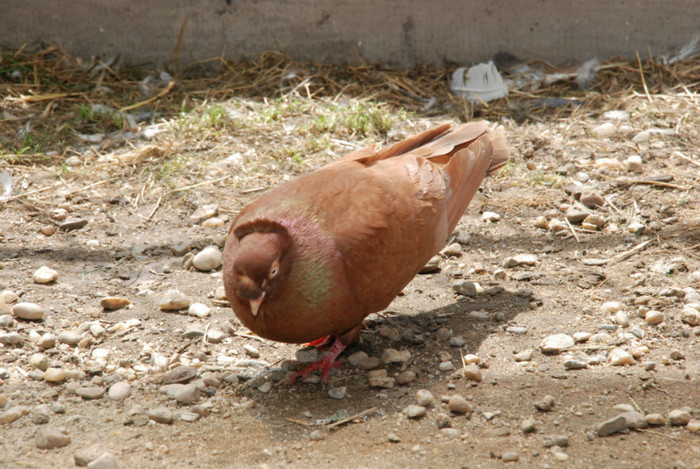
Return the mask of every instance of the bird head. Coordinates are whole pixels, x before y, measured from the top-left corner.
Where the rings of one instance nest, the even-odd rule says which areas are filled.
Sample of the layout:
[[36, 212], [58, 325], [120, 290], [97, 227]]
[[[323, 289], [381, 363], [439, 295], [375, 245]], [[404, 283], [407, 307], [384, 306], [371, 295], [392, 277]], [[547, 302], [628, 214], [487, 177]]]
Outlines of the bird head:
[[249, 303], [252, 315], [256, 317], [264, 301], [275, 298], [281, 290], [288, 275], [291, 265], [289, 253], [291, 244], [287, 233], [271, 232], [254, 232], [245, 235], [240, 239], [233, 261], [232, 285], [236, 295], [243, 301]]

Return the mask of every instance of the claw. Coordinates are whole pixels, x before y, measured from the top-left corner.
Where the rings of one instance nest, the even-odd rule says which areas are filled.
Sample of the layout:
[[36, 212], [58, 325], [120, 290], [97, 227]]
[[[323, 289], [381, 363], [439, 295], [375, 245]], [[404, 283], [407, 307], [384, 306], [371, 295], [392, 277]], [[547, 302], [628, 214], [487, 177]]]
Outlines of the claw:
[[[298, 380], [303, 379], [315, 370], [320, 370], [321, 374], [321, 381], [324, 382], [328, 381], [330, 372], [333, 368], [337, 368], [341, 366], [341, 363], [336, 361], [340, 354], [345, 350], [346, 346], [337, 338], [333, 338], [334, 342], [328, 351], [317, 361], [311, 364], [301, 371], [291, 375], [285, 379], [285, 383], [292, 384]], [[330, 336], [323, 339], [319, 339], [330, 343]]]

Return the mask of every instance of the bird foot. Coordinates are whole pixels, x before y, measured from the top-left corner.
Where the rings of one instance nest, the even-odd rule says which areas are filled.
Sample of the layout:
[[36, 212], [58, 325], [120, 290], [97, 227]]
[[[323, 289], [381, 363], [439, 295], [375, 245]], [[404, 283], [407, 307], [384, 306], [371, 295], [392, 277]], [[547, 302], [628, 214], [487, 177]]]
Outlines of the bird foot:
[[[315, 370], [320, 370], [321, 374], [321, 381], [324, 382], [328, 381], [331, 369], [340, 367], [341, 363], [336, 361], [340, 354], [345, 350], [346, 346], [338, 338], [334, 338], [334, 342], [328, 351], [317, 361], [308, 366], [301, 371], [291, 375], [285, 379], [285, 383], [292, 384], [298, 380], [303, 379]], [[322, 340], [328, 340], [332, 335]]]
[[313, 346], [317, 348], [317, 349], [321, 349], [329, 346], [333, 344], [336, 339], [336, 337], [332, 335], [329, 335], [305, 344], [305, 347]]

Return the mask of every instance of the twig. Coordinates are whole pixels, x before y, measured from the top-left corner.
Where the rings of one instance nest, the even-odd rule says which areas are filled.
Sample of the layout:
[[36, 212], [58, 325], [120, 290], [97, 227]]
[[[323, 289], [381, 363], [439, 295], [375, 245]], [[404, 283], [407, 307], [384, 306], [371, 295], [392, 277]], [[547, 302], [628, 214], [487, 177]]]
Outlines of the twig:
[[373, 412], [377, 411], [377, 407], [372, 407], [355, 415], [345, 418], [328, 425], [328, 429], [333, 429], [339, 426], [352, 421], [360, 418]]
[[641, 78], [642, 84], [647, 98], [649, 102], [652, 102], [652, 99], [649, 93], [649, 92], [645, 79], [641, 61], [638, 51], [636, 51], [636, 55], [639, 67], [639, 71]]
[[635, 400], [628, 394], [628, 398], [631, 400], [635, 407], [638, 411], [640, 413], [644, 415], [645, 414]]
[[698, 162], [684, 155], [679, 151], [674, 151], [674, 155], [675, 155], [699, 167], [700, 167], [700, 162]]
[[670, 435], [652, 430], [648, 429], [637, 429], [637, 431], [639, 431], [647, 433], [651, 433], [659, 436], [663, 436], [674, 440], [678, 440], [676, 436]]
[[52, 189], [61, 185], [60, 182], [56, 182], [53, 186], [50, 186], [31, 191], [23, 193], [13, 196], [1, 199], [0, 198], [0, 202], [5, 202], [18, 199], [34, 194], [44, 192], [48, 190]]
[[188, 21], [188, 15], [185, 16], [181, 25], [179, 32], [174, 50], [174, 72], [175, 77], [179, 77], [179, 54], [180, 50], [185, 27]]
[[204, 334], [202, 338], [203, 347], [206, 348], [207, 344], [207, 339], [208, 331], [210, 327], [211, 323], [210, 322], [206, 325], [205, 329]]
[[261, 191], [266, 189], [266, 187], [257, 187], [253, 188], [242, 190], [238, 193], [242, 194], [245, 194], [257, 192]]
[[124, 107], [119, 109], [120, 112], [123, 112], [138, 108], [148, 104], [156, 100], [169, 93], [174, 87], [176, 83], [173, 79], [168, 84], [166, 88], [162, 90], [156, 95], [146, 100]]
[[622, 261], [628, 258], [637, 253], [643, 249], [649, 244], [654, 241], [653, 238], [652, 240], [648, 240], [641, 243], [629, 250], [619, 254], [607, 260], [606, 264], [611, 265]]
[[626, 182], [629, 184], [640, 184], [651, 185], [676, 189], [683, 190], [690, 190], [693, 186], [682, 186], [668, 183], [659, 181], [647, 180], [630, 180], [626, 181], [622, 180], [619, 182]]
[[564, 219], [571, 232], [576, 240], [576, 241], [580, 243], [580, 240], [575, 231], [573, 227], [566, 217], [564, 217]]
[[164, 196], [161, 195], [158, 199], [155, 206], [154, 207], [151, 212], [146, 219], [146, 221], [150, 221], [160, 206], [161, 203]]
[[265, 339], [255, 335], [250, 335], [242, 333], [234, 332], [233, 335], [240, 337], [251, 339], [253, 339], [264, 343], [265, 341]]

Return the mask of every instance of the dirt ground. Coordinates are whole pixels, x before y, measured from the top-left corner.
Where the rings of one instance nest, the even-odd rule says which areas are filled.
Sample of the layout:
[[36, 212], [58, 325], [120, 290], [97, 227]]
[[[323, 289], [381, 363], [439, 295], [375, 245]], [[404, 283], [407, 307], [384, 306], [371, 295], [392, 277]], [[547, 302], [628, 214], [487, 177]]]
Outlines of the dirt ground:
[[[19, 91], [6, 76], [5, 89], [15, 90], [2, 104], [0, 172], [12, 176], [12, 188], [0, 202], [0, 291], [6, 291], [0, 317], [20, 302], [38, 303], [45, 313], [40, 321], [7, 316], [0, 326], [0, 467], [74, 467], [76, 456], [93, 447], [96, 456], [109, 451], [119, 467], [531, 467], [700, 468], [700, 332], [693, 305], [700, 307], [700, 202], [698, 198], [700, 122], [697, 88], [677, 87], [645, 93], [641, 87], [625, 89], [609, 100], [604, 89], [589, 91], [599, 97], [566, 106], [569, 111], [516, 116], [483, 114], [502, 125], [512, 150], [511, 163], [484, 184], [449, 242], [457, 244], [440, 256], [438, 270], [417, 276], [387, 310], [369, 317], [360, 343], [350, 346], [329, 383], [280, 383], [300, 345], [273, 343], [248, 334], [221, 296], [221, 268], [207, 273], [191, 268], [191, 256], [211, 244], [222, 248], [230, 221], [241, 208], [265, 191], [369, 142], [389, 143], [440, 122], [465, 118], [464, 110], [448, 106], [419, 111], [354, 97], [317, 98], [301, 85], [274, 99], [208, 96], [175, 112], [156, 110], [144, 120], [110, 131], [116, 114], [95, 105], [119, 107], [115, 99], [75, 96], [28, 99], [29, 87]], [[401, 363], [377, 364], [396, 380], [388, 387], [370, 386], [370, 371], [351, 365], [347, 358], [360, 351], [380, 359], [388, 348], [411, 352]], [[599, 424], [628, 411], [659, 415], [666, 422], [599, 436]], [[211, 309], [205, 317], [160, 309], [159, 302], [172, 288]], [[195, 398], [183, 403], [164, 393], [170, 370], [182, 371], [181, 382], [196, 384]], [[435, 398], [421, 417], [409, 418], [403, 410], [417, 403], [417, 390], [429, 390]], [[542, 353], [541, 341], [557, 333], [576, 338], [557, 353]], [[70, 441], [50, 450], [39, 448], [40, 434], [49, 430], [70, 435]], [[57, 271], [58, 279], [45, 285], [32, 279], [42, 265]], [[130, 396], [114, 399], [106, 393], [119, 380], [130, 383]], [[127, 299], [128, 307], [108, 311], [99, 305], [105, 296]], [[466, 414], [451, 411], [448, 400], [460, 394], [470, 407]], [[47, 382], [46, 366], [68, 373], [66, 380]], [[455, 293], [454, 286], [465, 280], [477, 290], [470, 296]], [[691, 423], [670, 424], [673, 410], [689, 415]], [[60, 99], [72, 100], [73, 108], [50, 107]], [[47, 333], [57, 336], [56, 344], [39, 345]], [[536, 256], [521, 263], [507, 260], [524, 253]], [[583, 208], [578, 199], [596, 200], [601, 206]], [[599, 216], [582, 226], [580, 211]]]

